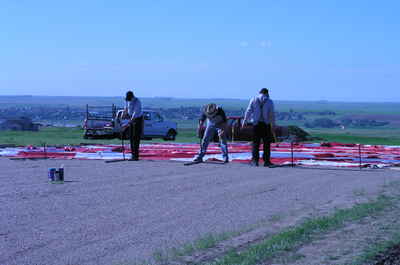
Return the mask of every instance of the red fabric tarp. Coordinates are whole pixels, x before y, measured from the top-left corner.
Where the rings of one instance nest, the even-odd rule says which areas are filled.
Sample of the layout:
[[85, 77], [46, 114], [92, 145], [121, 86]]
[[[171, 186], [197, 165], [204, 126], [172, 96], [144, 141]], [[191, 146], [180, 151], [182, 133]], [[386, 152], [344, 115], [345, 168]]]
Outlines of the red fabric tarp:
[[[292, 147], [291, 143], [276, 143], [271, 145], [272, 155], [272, 162], [278, 164], [288, 164], [292, 162], [292, 148], [293, 150], [293, 161], [298, 164], [312, 165], [353, 166], [358, 166], [360, 150], [363, 166], [370, 164], [375, 165], [387, 166], [400, 164], [400, 146], [394, 146], [360, 145], [352, 144], [330, 143], [295, 143]], [[7, 148], [0, 149], [0, 156], [19, 158], [48, 158], [71, 159], [120, 159], [123, 157], [122, 152], [122, 147], [117, 145], [94, 145], [90, 146], [68, 146], [59, 148], [53, 147], [48, 148], [28, 146], [29, 147]], [[195, 157], [199, 150], [199, 144], [165, 143], [152, 143], [140, 145], [140, 159], [159, 160], [171, 160], [190, 161]], [[251, 158], [251, 145], [248, 143], [229, 143], [229, 153], [232, 161], [241, 162], [248, 162]], [[205, 159], [222, 160], [221, 152], [218, 144], [211, 144], [206, 155]], [[126, 157], [130, 158], [130, 151], [128, 145], [125, 145], [124, 152]]]

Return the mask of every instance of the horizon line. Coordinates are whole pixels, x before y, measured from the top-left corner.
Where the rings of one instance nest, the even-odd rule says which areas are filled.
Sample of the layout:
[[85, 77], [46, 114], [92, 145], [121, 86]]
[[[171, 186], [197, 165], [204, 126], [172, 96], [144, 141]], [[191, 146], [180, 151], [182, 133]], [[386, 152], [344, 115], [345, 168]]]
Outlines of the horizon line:
[[[326, 102], [333, 103], [400, 103], [400, 101], [361, 101], [333, 100], [325, 99], [315, 100], [317, 99], [311, 100], [302, 100], [280, 99], [275, 99], [271, 98], [275, 101], [280, 102], [318, 102], [322, 103]], [[182, 97], [160, 96], [149, 97], [143, 96], [145, 97], [139, 97], [137, 98], [150, 99], [166, 99], [189, 100], [208, 100], [206, 99], [215, 100], [248, 100], [251, 98], [230, 98], [212, 97], [198, 98]], [[75, 97], [79, 98], [121, 98], [121, 96], [86, 96], [70, 95], [66, 96], [56, 95], [27, 95], [29, 94], [21, 95], [1, 95], [0, 93], [0, 97], [32, 97], [30, 98], [37, 97], [48, 97], [71, 98]]]

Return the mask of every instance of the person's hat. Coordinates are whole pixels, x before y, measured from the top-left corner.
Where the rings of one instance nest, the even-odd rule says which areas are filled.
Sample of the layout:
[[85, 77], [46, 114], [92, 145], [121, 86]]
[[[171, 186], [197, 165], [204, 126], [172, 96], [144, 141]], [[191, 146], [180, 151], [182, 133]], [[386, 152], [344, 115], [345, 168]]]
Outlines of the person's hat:
[[259, 93], [262, 94], [268, 94], [269, 92], [267, 88], [262, 88]]
[[128, 91], [126, 94], [125, 100], [128, 101], [132, 100], [134, 97], [134, 93], [132, 91]]
[[216, 104], [212, 103], [211, 103], [207, 105], [205, 109], [205, 111], [208, 116], [212, 116], [212, 115], [216, 114], [217, 110], [217, 108]]

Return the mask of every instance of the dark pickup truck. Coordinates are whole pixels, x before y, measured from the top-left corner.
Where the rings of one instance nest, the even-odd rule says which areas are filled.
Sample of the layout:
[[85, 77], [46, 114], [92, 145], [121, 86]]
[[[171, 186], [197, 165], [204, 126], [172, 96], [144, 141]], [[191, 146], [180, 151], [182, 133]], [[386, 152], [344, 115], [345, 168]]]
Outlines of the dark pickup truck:
[[[228, 140], [233, 141], [251, 141], [253, 137], [253, 125], [250, 123], [248, 123], [242, 128], [243, 117], [237, 116], [227, 116], [228, 121], [227, 136]], [[278, 141], [283, 139], [289, 137], [288, 127], [280, 126], [275, 126], [275, 135]], [[205, 129], [205, 124], [199, 128], [198, 135], [199, 139], [203, 137]], [[218, 141], [218, 135], [214, 135], [214, 141]]]

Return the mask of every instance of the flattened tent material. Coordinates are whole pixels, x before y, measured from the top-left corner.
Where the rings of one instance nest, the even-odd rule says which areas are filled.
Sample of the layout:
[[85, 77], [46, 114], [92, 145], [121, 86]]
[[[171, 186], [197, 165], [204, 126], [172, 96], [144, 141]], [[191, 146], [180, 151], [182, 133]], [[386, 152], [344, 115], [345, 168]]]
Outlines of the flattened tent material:
[[[96, 159], [105, 160], [122, 159], [123, 157], [121, 146], [115, 145], [89, 145], [85, 146], [68, 146], [61, 148], [49, 147], [45, 150], [41, 147], [20, 147], [0, 148], [0, 156], [14, 158], [42, 158], [65, 159]], [[353, 144], [329, 143], [305, 143], [303, 144], [294, 144], [293, 149], [293, 158], [295, 163], [301, 165], [312, 165], [346, 167], [355, 167], [359, 166], [359, 145]], [[175, 143], [151, 143], [140, 145], [141, 159], [150, 160], [160, 160], [191, 161], [196, 155], [199, 149], [199, 144]], [[361, 154], [362, 166], [376, 165], [380, 167], [400, 165], [400, 146], [361, 145]], [[291, 143], [276, 143], [271, 146], [272, 152], [271, 156], [273, 163], [281, 165], [290, 164], [292, 159], [291, 147]], [[247, 143], [230, 143], [229, 147], [230, 159], [234, 162], [248, 162], [251, 158], [251, 146]], [[211, 144], [204, 159], [217, 160], [223, 160], [218, 144]], [[130, 150], [127, 144], [124, 151], [129, 159]]]

